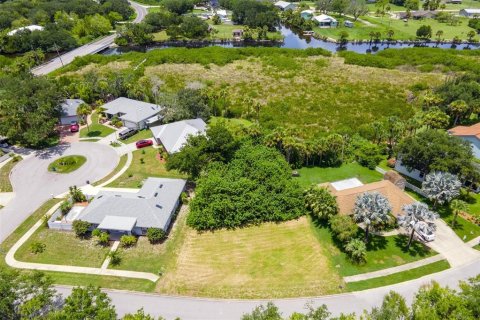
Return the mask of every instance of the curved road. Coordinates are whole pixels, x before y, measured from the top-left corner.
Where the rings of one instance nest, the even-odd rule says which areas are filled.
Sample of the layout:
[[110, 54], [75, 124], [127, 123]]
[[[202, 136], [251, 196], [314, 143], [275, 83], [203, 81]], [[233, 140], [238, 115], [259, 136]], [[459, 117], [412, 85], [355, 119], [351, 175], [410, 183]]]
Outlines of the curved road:
[[[101, 179], [114, 170], [119, 161], [119, 157], [112, 147], [96, 143], [86, 142], [78, 142], [70, 144], [62, 144], [55, 147], [39, 151], [32, 151], [20, 162], [12, 170], [10, 177], [15, 196], [0, 212], [0, 243], [19, 226], [24, 220], [53, 195], [65, 193], [71, 185], [84, 186], [87, 180], [93, 182]], [[87, 162], [74, 172], [67, 174], [52, 173], [47, 170], [50, 163], [61, 156], [74, 154], [86, 156]]]
[[[61, 67], [70, 63], [77, 57], [84, 56], [96, 53], [108, 47], [113, 44], [116, 37], [116, 34], [110, 35], [77, 48], [51, 60], [31, 70], [34, 75], [45, 75]], [[132, 7], [136, 12], [136, 18], [131, 22], [136, 23], [140, 23], [145, 17], [148, 12], [147, 7], [133, 1], [129, 1]]]
[[[410, 304], [415, 294], [422, 285], [427, 284], [434, 280], [445, 286], [456, 288], [459, 280], [466, 280], [477, 275], [480, 271], [480, 260], [475, 262], [410, 281], [394, 285], [358, 292], [311, 298], [274, 299], [270, 300], [244, 300], [210, 299], [183, 297], [177, 297], [121, 291], [105, 290], [111, 298], [119, 316], [144, 308], [145, 312], [155, 316], [162, 316], [169, 320], [179, 317], [183, 320], [239, 320], [244, 313], [251, 312], [256, 306], [272, 301], [277, 305], [285, 317], [295, 312], [305, 312], [305, 305], [310, 302], [315, 308], [325, 303], [334, 316], [344, 313], [352, 313], [361, 314], [364, 309], [369, 310], [373, 307], [380, 305], [384, 297], [389, 291], [393, 290], [403, 295]], [[65, 296], [69, 294], [71, 289], [67, 287], [57, 287], [56, 289]]]

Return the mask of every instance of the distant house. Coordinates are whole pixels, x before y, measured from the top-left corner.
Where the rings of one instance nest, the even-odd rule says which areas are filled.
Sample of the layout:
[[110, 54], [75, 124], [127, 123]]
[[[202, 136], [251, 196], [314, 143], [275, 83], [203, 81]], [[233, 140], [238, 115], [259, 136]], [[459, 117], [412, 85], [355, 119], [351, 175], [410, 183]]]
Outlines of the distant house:
[[338, 23], [336, 19], [330, 16], [323, 14], [313, 17], [313, 21], [317, 22], [320, 27], [325, 27], [323, 28], [332, 27], [337, 27]]
[[416, 11], [412, 11], [409, 13], [406, 12], [402, 12], [398, 13], [398, 18], [401, 19], [406, 19], [410, 18], [415, 20], [428, 19], [434, 18], [438, 13], [437, 11], [431, 11], [420, 10]]
[[79, 99], [67, 99], [60, 105], [61, 107], [60, 125], [70, 125], [72, 121], [78, 121], [77, 110], [80, 105], [85, 103], [83, 100]]
[[398, 172], [405, 176], [409, 177], [418, 181], [423, 181], [426, 174], [416, 169], [410, 170], [402, 164], [401, 159], [400, 157], [396, 160], [394, 169]]
[[354, 178], [320, 185], [327, 188], [336, 198], [339, 209], [339, 213], [343, 215], [349, 215], [353, 214], [356, 200], [360, 195], [366, 192], [377, 192], [385, 196], [388, 200], [392, 208], [392, 215], [397, 216], [402, 214], [402, 206], [416, 202], [415, 200], [388, 180], [384, 180], [363, 185], [358, 179]]
[[149, 228], [158, 228], [167, 231], [177, 208], [180, 202], [180, 197], [185, 188], [186, 181], [181, 179], [152, 178], [148, 178], [138, 192], [116, 191], [100, 191], [86, 207], [78, 213], [77, 220], [90, 222], [92, 230], [96, 228], [108, 232], [112, 235], [132, 234], [137, 235], [145, 235]]
[[307, 9], [309, 10], [302, 10], [300, 14], [303, 19], [307, 20], [311, 20], [313, 18], [314, 14], [314, 10], [313, 10]]
[[480, 159], [480, 123], [469, 126], [457, 126], [447, 131], [451, 135], [456, 136], [470, 143], [472, 147], [473, 155], [478, 159]]
[[344, 26], [348, 28], [352, 28], [354, 27], [354, 23], [353, 22], [349, 20], [345, 20], [344, 22]]
[[236, 29], [232, 31], [232, 34], [233, 38], [239, 39], [243, 37], [243, 30], [241, 29]]
[[447, 0], [446, 3], [455, 4], [462, 4], [462, 0]]
[[185, 144], [189, 136], [194, 135], [203, 134], [206, 129], [206, 123], [201, 119], [200, 118], [196, 119], [184, 120], [153, 127], [150, 128], [156, 141], [160, 145], [162, 145], [169, 154], [175, 153], [179, 151]]
[[283, 1], [278, 1], [276, 2], [275, 2], [274, 6], [278, 8], [283, 11], [291, 10], [295, 10], [297, 6], [297, 4], [289, 2]]
[[36, 31], [43, 31], [44, 29], [44, 27], [37, 25], [31, 25], [27, 26], [19, 28], [12, 30], [6, 34], [9, 36], [12, 36], [19, 32], [23, 31], [28, 30], [31, 32]]
[[224, 20], [228, 18], [228, 16], [227, 11], [223, 9], [218, 9], [220, 10], [216, 10], [216, 15], [220, 17], [220, 19]]
[[480, 17], [480, 9], [476, 8], [474, 9], [463, 9], [459, 11], [459, 15], [470, 18], [478, 17], [476, 16]]
[[142, 129], [146, 128], [148, 124], [160, 119], [158, 115], [162, 108], [157, 105], [141, 101], [120, 97], [102, 106], [105, 110], [104, 112], [107, 118], [111, 119], [116, 116], [122, 121], [125, 127], [136, 129]]

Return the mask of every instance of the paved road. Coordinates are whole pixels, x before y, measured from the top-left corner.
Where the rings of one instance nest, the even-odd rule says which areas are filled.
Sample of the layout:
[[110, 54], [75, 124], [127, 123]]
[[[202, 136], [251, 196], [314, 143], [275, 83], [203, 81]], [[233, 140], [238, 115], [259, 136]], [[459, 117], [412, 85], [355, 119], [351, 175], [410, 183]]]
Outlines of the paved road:
[[[114, 170], [119, 161], [119, 157], [115, 151], [111, 147], [95, 143], [85, 142], [80, 142], [71, 144], [64, 144], [48, 149], [32, 153], [13, 168], [10, 178], [15, 194], [14, 199], [10, 201], [6, 207], [0, 210], [0, 243], [34, 211], [44, 202], [50, 198], [52, 194], [57, 195], [66, 192], [69, 186], [76, 185], [80, 186], [85, 185], [87, 180], [91, 182], [99, 180]], [[68, 174], [58, 174], [52, 173], [47, 170], [49, 164], [54, 160], [64, 155], [71, 155], [76, 154], [85, 156], [87, 160], [85, 164], [77, 170]]]
[[[183, 320], [238, 320], [244, 313], [249, 312], [258, 305], [267, 303], [267, 300], [222, 300], [180, 297], [174, 297], [118, 291], [107, 291], [116, 307], [119, 316], [135, 311], [143, 307], [146, 312], [156, 316], [162, 316], [169, 320], [179, 317]], [[285, 317], [296, 311], [304, 311], [305, 303], [311, 303], [316, 307], [325, 303], [335, 316], [342, 312], [347, 313], [354, 312], [359, 314], [365, 309], [369, 309], [380, 304], [385, 294], [392, 290], [396, 291], [406, 297], [407, 301], [411, 302], [415, 293], [423, 285], [433, 280], [437, 281], [441, 284], [456, 288], [459, 280], [465, 280], [478, 274], [480, 269], [480, 260], [475, 262], [456, 268], [400, 284], [358, 292], [314, 298], [300, 298], [272, 300], [279, 308]], [[58, 291], [64, 295], [69, 295], [70, 288], [64, 287], [57, 287]]]
[[[113, 44], [117, 34], [113, 34], [95, 41], [75, 49], [51, 60], [47, 63], [33, 69], [32, 70], [33, 75], [45, 75], [61, 67], [70, 63], [77, 57], [85, 56], [91, 54], [96, 53], [104, 49]], [[136, 11], [136, 17], [133, 21], [133, 23], [137, 23], [142, 22], [148, 12], [146, 7], [130, 0], [131, 7]]]

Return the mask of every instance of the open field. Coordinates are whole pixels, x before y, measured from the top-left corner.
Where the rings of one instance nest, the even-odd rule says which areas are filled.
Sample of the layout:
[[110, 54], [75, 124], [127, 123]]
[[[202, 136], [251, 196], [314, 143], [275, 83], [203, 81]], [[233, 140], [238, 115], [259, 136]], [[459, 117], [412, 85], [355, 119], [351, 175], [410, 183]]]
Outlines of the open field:
[[13, 159], [10, 160], [0, 168], [0, 192], [11, 192], [13, 191], [9, 176], [11, 171], [13, 168], [18, 162], [19, 161], [13, 161]]
[[351, 178], [357, 178], [364, 183], [369, 183], [382, 180], [383, 178], [381, 174], [374, 170], [371, 170], [356, 163], [347, 163], [349, 164], [344, 164], [339, 167], [304, 167], [298, 170], [300, 176], [293, 179], [297, 180], [302, 187], [306, 188], [313, 184], [317, 184], [336, 181]]
[[101, 137], [105, 137], [114, 132], [114, 129], [111, 128], [103, 125], [98, 122], [99, 118], [99, 116], [97, 112], [93, 112], [91, 116], [91, 123], [88, 129], [86, 126], [80, 130], [80, 137], [82, 138]]
[[358, 291], [384, 286], [389, 285], [406, 281], [414, 279], [419, 278], [426, 275], [438, 272], [448, 269], [450, 267], [449, 263], [445, 260], [441, 260], [427, 265], [401, 272], [390, 275], [357, 282], [347, 283], [346, 286], [349, 291]]
[[133, 188], [137, 188], [141, 187], [141, 183], [148, 177], [184, 178], [186, 178], [176, 171], [167, 171], [165, 167], [165, 163], [157, 159], [158, 149], [151, 147], [147, 147], [133, 152], [133, 158], [132, 163], [125, 173], [107, 186], [108, 187]]

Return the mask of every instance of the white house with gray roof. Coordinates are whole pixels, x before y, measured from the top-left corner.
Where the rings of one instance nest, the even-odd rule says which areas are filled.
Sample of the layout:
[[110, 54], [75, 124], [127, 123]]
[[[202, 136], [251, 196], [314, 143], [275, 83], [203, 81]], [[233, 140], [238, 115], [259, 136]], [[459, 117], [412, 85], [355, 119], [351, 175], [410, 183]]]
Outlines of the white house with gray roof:
[[158, 126], [152, 127], [150, 128], [157, 143], [163, 146], [168, 153], [170, 154], [178, 152], [184, 146], [186, 142], [188, 137], [192, 135], [204, 134], [207, 126], [205, 122], [202, 119], [198, 118], [196, 119], [192, 119], [179, 121]]
[[101, 191], [97, 194], [86, 208], [79, 214], [77, 219], [89, 222], [92, 228], [96, 228], [117, 235], [126, 234], [145, 235], [148, 228], [159, 228], [167, 231], [177, 208], [180, 202], [180, 197], [185, 188], [186, 181], [181, 179], [153, 178], [148, 178], [143, 185], [137, 192], [119, 191]]
[[83, 100], [79, 99], [67, 99], [59, 106], [61, 107], [60, 124], [63, 125], [70, 125], [72, 121], [78, 121], [77, 110], [80, 105], [85, 103]]
[[148, 120], [154, 119], [158, 121], [159, 117], [158, 115], [162, 107], [154, 104], [145, 102], [122, 97], [120, 97], [103, 105], [104, 112], [108, 119], [111, 119], [116, 116], [122, 121], [125, 127], [136, 129], [143, 129], [147, 127], [147, 123], [152, 123]]

